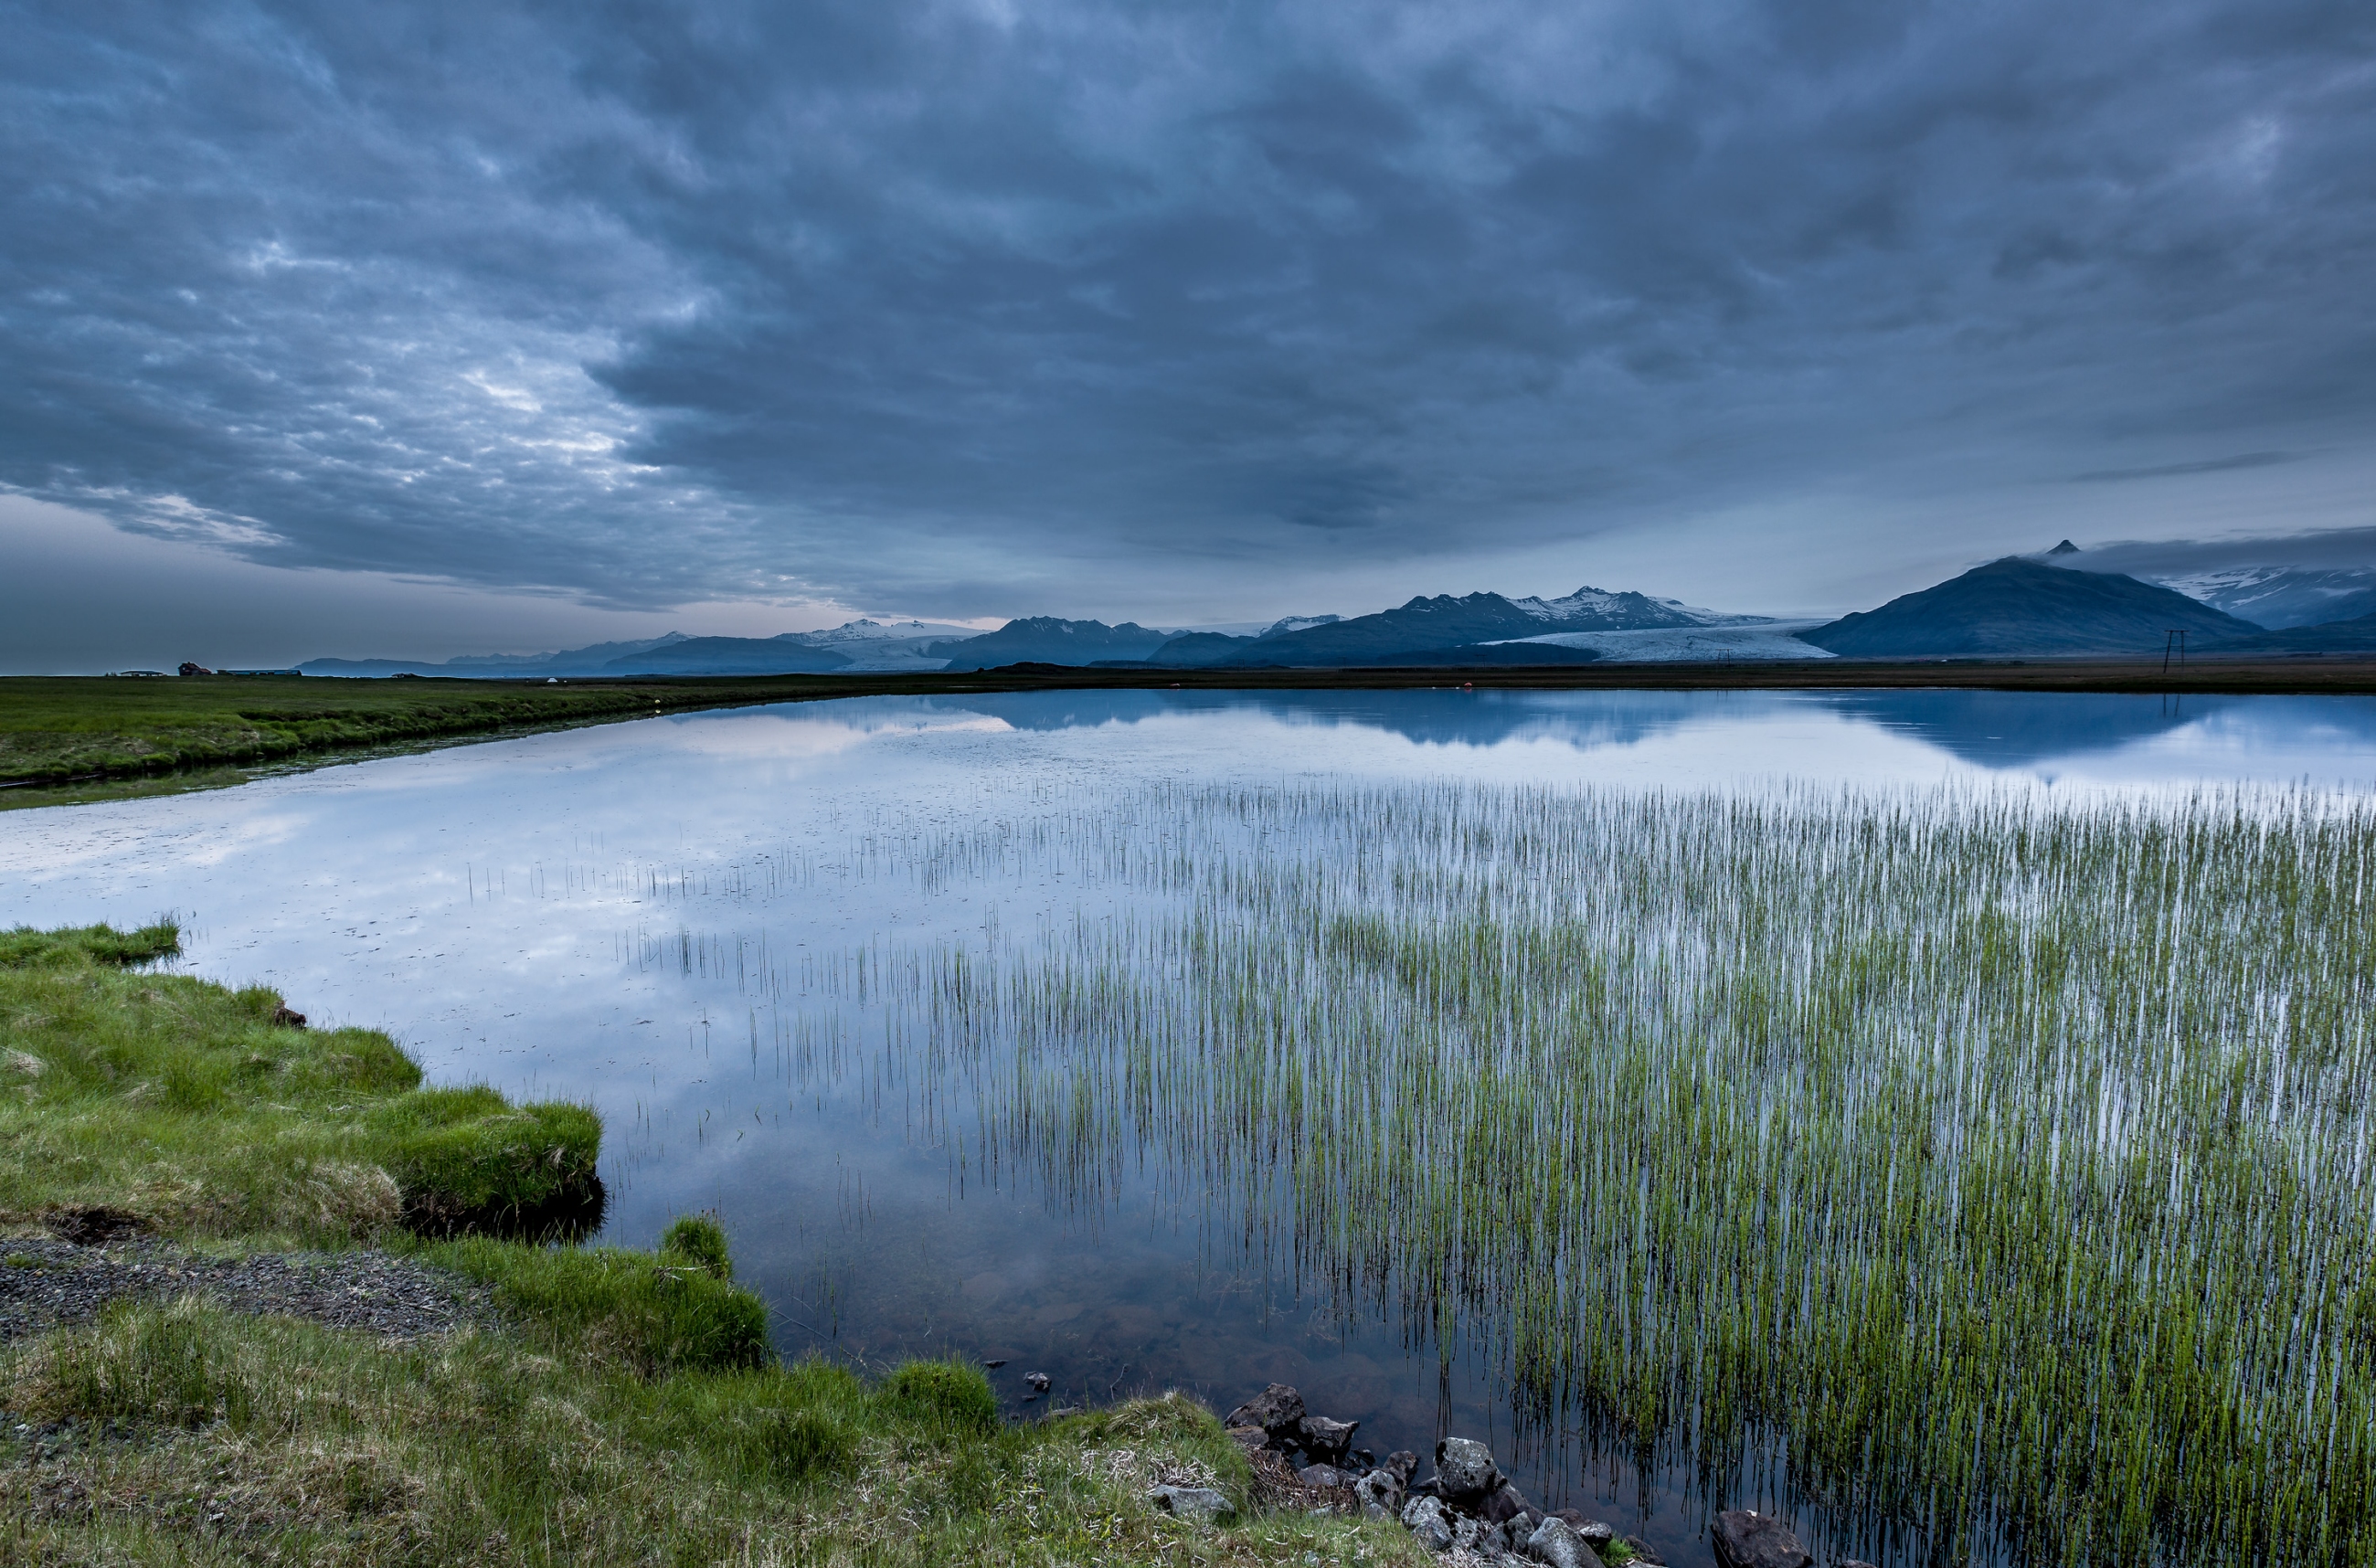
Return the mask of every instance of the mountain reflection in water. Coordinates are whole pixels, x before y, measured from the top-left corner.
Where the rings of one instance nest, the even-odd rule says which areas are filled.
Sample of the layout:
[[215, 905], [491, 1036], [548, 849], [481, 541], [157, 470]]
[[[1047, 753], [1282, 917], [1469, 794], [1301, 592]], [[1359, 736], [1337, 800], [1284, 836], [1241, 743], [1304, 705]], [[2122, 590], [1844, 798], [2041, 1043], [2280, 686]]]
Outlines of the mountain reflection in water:
[[1942, 689], [1855, 689], [1812, 692], [1525, 691], [1429, 689], [1397, 691], [1158, 691], [1045, 692], [933, 700], [936, 706], [993, 717], [1020, 731], [1046, 731], [1202, 715], [1235, 714], [1295, 726], [1354, 726], [1390, 734], [1420, 745], [1486, 748], [1515, 742], [1552, 741], [1581, 750], [1631, 745], [1685, 730], [1741, 724], [1812, 709], [1924, 742], [1979, 768], [2043, 770], [2120, 753], [2165, 737], [2191, 736], [2216, 749], [2277, 750], [2313, 737], [2319, 750], [2376, 754], [2376, 698], [2084, 694]]

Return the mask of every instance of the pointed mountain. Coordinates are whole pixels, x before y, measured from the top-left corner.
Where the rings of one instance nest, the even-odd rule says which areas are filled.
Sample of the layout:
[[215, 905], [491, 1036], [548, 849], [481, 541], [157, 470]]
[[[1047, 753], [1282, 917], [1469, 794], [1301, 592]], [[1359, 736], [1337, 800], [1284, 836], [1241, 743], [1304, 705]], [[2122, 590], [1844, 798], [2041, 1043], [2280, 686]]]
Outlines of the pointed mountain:
[[2079, 654], [2158, 656], [2168, 630], [2180, 628], [2204, 642], [2256, 636], [2262, 629], [2173, 590], [2122, 576], [2049, 565], [2032, 558], [2006, 557], [1883, 605], [1798, 635], [1802, 640], [1843, 657], [1908, 658]]

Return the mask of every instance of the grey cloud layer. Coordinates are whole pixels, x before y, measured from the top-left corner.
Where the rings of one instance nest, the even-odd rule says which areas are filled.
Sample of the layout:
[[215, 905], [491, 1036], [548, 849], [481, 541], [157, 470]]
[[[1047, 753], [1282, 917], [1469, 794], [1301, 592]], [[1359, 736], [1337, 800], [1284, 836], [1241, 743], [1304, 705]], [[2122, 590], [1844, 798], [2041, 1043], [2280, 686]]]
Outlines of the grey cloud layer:
[[1134, 583], [1212, 583], [1461, 548], [1485, 552], [1843, 484], [1908, 498], [2015, 476], [2209, 472], [2299, 448], [2367, 445], [2376, 408], [2376, 14], [2361, 4], [1846, 5], [930, 5], [504, 6], [38, 6], [9, 10], [0, 150], [25, 177], [0, 184], [0, 481], [269, 559], [561, 586], [614, 605], [813, 591], [926, 612], [1129, 604]]

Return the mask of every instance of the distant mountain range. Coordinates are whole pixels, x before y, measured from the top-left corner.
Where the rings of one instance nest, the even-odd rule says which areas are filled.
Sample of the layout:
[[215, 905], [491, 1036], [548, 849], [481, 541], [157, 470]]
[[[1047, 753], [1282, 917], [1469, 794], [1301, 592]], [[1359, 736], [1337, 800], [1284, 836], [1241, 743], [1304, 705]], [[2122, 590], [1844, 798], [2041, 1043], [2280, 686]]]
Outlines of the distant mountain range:
[[1360, 617], [1291, 617], [1248, 636], [1198, 632], [1170, 638], [1147, 652], [1122, 655], [1100, 662], [1142, 662], [1159, 667], [1217, 669], [1484, 666], [1586, 662], [1602, 657], [1597, 649], [1531, 640], [1568, 633], [1760, 624], [1760, 617], [1728, 615], [1634, 592], [1613, 593], [1586, 587], [1561, 599], [1511, 598], [1491, 593], [1414, 598], [1401, 606]]
[[838, 671], [850, 673], [943, 668], [944, 660], [921, 652], [934, 642], [979, 636], [973, 629], [948, 624], [861, 620], [827, 630], [786, 634], [771, 638], [688, 637], [679, 632], [646, 641], [607, 643], [542, 654], [463, 656], [444, 661], [318, 659], [298, 666], [308, 675], [369, 677], [400, 674], [484, 679], [606, 678], [650, 674], [762, 674]]
[[2220, 645], [2217, 651], [2242, 653], [2376, 653], [2376, 612], [2340, 621], [2268, 632]]
[[2376, 568], [2315, 569], [2259, 567], [2240, 567], [2167, 576], [2153, 574], [2150, 579], [2270, 631], [2284, 630], [2353, 619], [2376, 612]]
[[2005, 557], [1876, 608], [1818, 625], [1700, 609], [1671, 599], [1585, 587], [1558, 599], [1490, 594], [1421, 596], [1371, 615], [1293, 615], [1259, 627], [1183, 630], [1042, 616], [1016, 619], [990, 633], [947, 624], [858, 620], [832, 629], [762, 638], [668, 636], [541, 654], [468, 656], [442, 661], [315, 659], [300, 667], [308, 674], [530, 679], [987, 670], [1022, 663], [1151, 669], [1450, 668], [1698, 659], [1884, 659], [2159, 655], [2171, 630], [2187, 632], [2191, 652], [2258, 653], [2376, 652], [2376, 571], [2241, 568], [2176, 580], [2192, 591], [2097, 568], [2068, 540], [2039, 555]]
[[1561, 599], [1510, 598], [1490, 593], [1416, 598], [1396, 608], [1352, 619], [1331, 614], [1288, 616], [1249, 634], [1168, 629], [1051, 617], [1022, 617], [987, 634], [948, 624], [855, 622], [830, 630], [759, 638], [669, 636], [536, 655], [468, 656], [442, 661], [316, 659], [299, 667], [312, 675], [375, 676], [404, 674], [485, 679], [575, 679], [650, 675], [739, 675], [923, 670], [972, 671], [1021, 663], [1185, 668], [1313, 668], [1396, 665], [1424, 667], [1579, 663], [1603, 657], [1597, 649], [1529, 640], [1566, 634], [1764, 625], [1764, 617], [1728, 615], [1641, 594], [1584, 588]]

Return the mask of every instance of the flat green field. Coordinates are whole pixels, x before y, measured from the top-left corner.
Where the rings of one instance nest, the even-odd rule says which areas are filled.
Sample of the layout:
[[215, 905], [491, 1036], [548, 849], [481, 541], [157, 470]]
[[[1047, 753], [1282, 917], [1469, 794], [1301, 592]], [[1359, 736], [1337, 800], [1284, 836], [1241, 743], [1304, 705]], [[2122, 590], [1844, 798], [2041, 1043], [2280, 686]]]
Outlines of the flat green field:
[[163, 775], [182, 776], [163, 788], [238, 781], [244, 767], [507, 730], [578, 725], [690, 708], [802, 699], [841, 691], [813, 678], [554, 685], [439, 680], [361, 681], [220, 676], [153, 679], [71, 677], [0, 680], [0, 804], [53, 803], [61, 799], [154, 791]]

